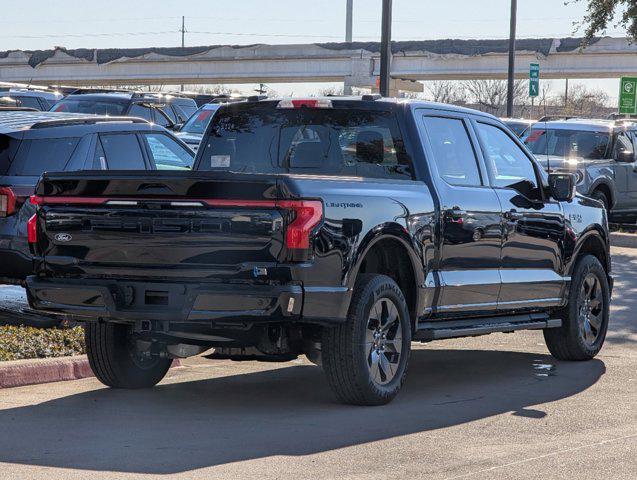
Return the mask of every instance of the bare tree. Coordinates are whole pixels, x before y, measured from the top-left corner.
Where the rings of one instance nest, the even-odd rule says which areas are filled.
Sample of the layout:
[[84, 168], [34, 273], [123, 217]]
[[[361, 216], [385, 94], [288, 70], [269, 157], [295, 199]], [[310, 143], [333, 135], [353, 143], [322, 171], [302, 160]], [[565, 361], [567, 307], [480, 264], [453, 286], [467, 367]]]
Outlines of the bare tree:
[[[503, 80], [489, 80], [477, 79], [463, 82], [464, 87], [469, 95], [470, 101], [475, 103], [480, 109], [485, 111], [494, 115], [500, 115], [504, 114], [504, 107], [506, 106], [507, 94], [507, 82]], [[522, 107], [522, 114], [528, 104], [528, 99], [526, 96], [526, 90], [528, 82], [521, 80], [514, 81], [514, 104]]]
[[430, 81], [432, 82], [427, 82], [425, 87], [430, 99], [435, 102], [454, 104], [462, 104], [467, 102], [467, 93], [463, 85], [457, 82], [447, 81]]
[[[344, 96], [344, 89], [341, 85], [341, 87], [330, 87], [322, 89], [317, 92], [317, 96]], [[352, 90], [352, 95], [357, 96], [363, 95], [366, 91], [363, 89], [353, 87]]]
[[610, 97], [605, 91], [597, 89], [595, 90], [589, 90], [583, 85], [579, 84], [572, 87], [569, 91], [568, 99], [565, 99], [563, 94], [556, 98], [557, 105], [564, 106], [564, 114], [569, 115], [587, 117], [603, 117], [607, 115], [610, 104]]

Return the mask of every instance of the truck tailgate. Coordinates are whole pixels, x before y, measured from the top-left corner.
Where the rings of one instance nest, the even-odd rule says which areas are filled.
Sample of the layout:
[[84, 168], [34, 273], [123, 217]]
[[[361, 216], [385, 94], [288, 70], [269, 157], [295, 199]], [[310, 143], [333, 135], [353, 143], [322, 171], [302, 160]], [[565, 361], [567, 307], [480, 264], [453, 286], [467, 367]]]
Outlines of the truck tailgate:
[[38, 225], [38, 247], [46, 268], [58, 274], [84, 275], [194, 279], [251, 273], [255, 266], [277, 263], [284, 245], [285, 212], [277, 208], [278, 180], [272, 176], [213, 173], [204, 175], [165, 173], [157, 175], [108, 172], [108, 177], [85, 173], [81, 175], [60, 174], [45, 175], [36, 189], [37, 195], [33, 201], [40, 202]]

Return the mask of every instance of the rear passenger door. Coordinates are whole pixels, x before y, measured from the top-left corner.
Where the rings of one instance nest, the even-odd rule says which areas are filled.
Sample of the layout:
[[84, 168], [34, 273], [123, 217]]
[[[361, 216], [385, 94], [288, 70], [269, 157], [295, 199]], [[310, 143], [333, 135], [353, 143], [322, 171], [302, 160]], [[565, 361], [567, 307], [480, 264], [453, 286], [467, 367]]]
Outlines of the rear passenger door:
[[481, 143], [490, 183], [499, 198], [503, 211], [502, 220], [503, 236], [501, 273], [502, 285], [498, 303], [498, 310], [514, 310], [559, 305], [566, 284], [562, 275], [563, 262], [561, 244], [565, 234], [564, 214], [560, 203], [546, 197], [543, 191], [540, 169], [507, 129], [497, 122], [486, 118], [475, 120], [474, 124]]
[[425, 134], [424, 147], [440, 202], [441, 213], [440, 224], [441, 233], [435, 270], [428, 273], [427, 284], [440, 284], [440, 295], [434, 306], [434, 313], [443, 316], [476, 313], [488, 313], [496, 311], [500, 287], [501, 222], [501, 209], [497, 195], [489, 185], [485, 169], [480, 157], [478, 144], [468, 119], [452, 112], [432, 111], [421, 111], [421, 119]]

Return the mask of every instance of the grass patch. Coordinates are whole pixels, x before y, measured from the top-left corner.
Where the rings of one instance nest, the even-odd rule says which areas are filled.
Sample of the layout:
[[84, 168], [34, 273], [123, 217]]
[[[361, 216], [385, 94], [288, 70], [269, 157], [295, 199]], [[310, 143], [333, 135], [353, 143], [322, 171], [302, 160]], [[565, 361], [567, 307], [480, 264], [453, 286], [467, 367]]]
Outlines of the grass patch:
[[0, 325], [0, 361], [40, 358], [48, 358], [85, 354], [84, 333], [83, 327], [76, 327], [68, 329], [39, 329], [31, 327]]

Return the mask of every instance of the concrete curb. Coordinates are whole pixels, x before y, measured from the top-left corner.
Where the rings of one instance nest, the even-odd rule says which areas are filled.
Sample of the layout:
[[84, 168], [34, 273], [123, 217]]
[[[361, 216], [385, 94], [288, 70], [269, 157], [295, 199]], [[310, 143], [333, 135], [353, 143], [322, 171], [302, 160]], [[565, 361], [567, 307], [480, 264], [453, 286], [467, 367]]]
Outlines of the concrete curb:
[[637, 248], [637, 234], [615, 232], [610, 233], [611, 246], [615, 247], [630, 248]]
[[[86, 354], [81, 356], [65, 357], [42, 359], [34, 359], [0, 362], [0, 389], [39, 384], [81, 379], [95, 376], [90, 368]], [[172, 368], [181, 366], [180, 360], [173, 360]]]

